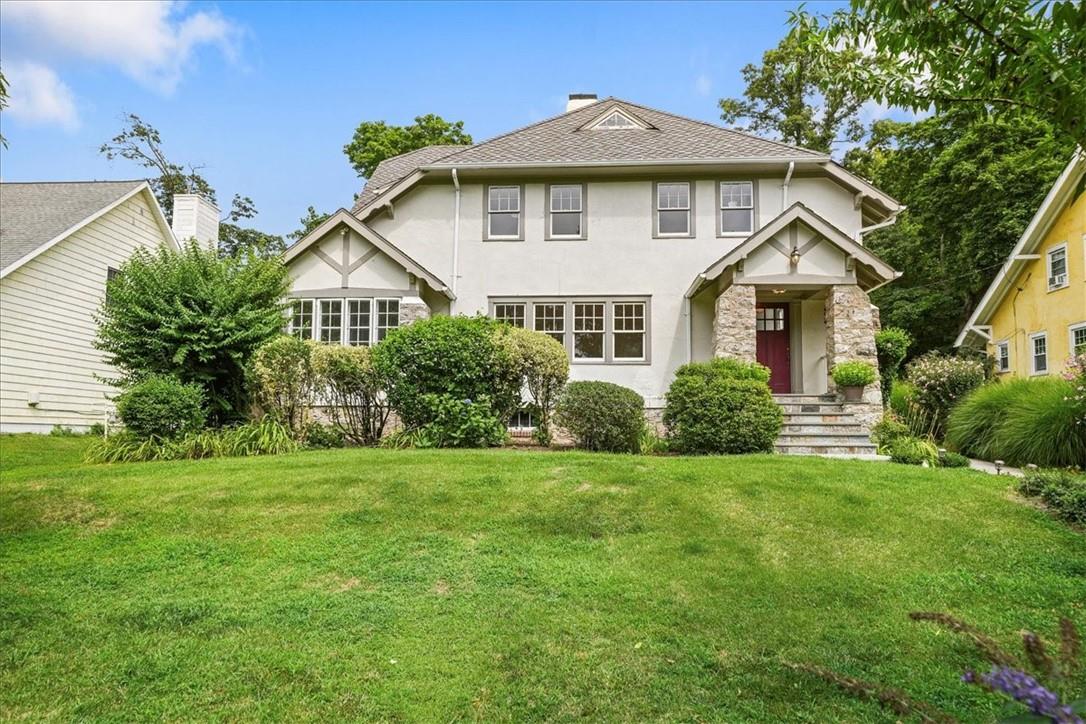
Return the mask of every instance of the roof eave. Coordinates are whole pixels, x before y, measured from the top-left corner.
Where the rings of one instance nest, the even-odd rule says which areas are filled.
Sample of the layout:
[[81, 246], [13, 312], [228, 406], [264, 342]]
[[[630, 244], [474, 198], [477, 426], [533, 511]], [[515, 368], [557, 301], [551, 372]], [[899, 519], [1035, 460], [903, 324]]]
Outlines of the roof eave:
[[708, 166], [727, 165], [780, 165], [792, 162], [818, 164], [828, 161], [829, 157], [798, 156], [790, 157], [775, 157], [754, 156], [748, 157], [669, 159], [646, 159], [624, 160], [532, 162], [462, 163], [443, 163], [420, 166], [419, 170], [426, 171], [458, 170], [515, 169], [585, 168], [606, 167], [644, 167], [704, 165]]

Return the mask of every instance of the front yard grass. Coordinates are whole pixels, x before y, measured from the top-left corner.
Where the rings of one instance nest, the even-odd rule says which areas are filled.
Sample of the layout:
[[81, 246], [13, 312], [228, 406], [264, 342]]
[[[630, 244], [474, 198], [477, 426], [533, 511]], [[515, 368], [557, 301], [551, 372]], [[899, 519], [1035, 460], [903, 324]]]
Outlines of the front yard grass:
[[81, 464], [82, 438], [4, 437], [0, 450], [0, 719], [106, 719], [459, 720], [514, 721], [537, 720], [893, 721], [892, 716], [782, 667], [783, 662], [811, 662], [898, 686], [968, 721], [991, 720], [999, 710], [994, 699], [957, 682], [963, 668], [980, 664], [963, 641], [907, 618], [909, 610], [945, 610], [972, 621], [1011, 646], [1023, 627], [1053, 633], [1060, 614], [1086, 625], [1086, 538], [1012, 496], [1010, 480], [967, 471], [787, 457], [670, 458], [508, 451], [341, 450], [262, 458], [99, 466]]

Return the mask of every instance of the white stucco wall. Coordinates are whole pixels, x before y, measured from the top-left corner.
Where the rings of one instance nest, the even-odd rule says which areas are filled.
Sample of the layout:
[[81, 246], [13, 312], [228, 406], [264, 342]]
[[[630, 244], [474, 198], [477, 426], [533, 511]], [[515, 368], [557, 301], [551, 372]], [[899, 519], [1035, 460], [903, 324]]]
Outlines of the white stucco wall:
[[[745, 236], [717, 237], [716, 183], [724, 178], [695, 180], [695, 238], [653, 238], [653, 183], [650, 179], [591, 181], [586, 184], [587, 240], [545, 241], [544, 182], [528, 182], [524, 185], [524, 241], [483, 241], [483, 183], [462, 183], [458, 298], [452, 305], [452, 313], [489, 313], [490, 297], [530, 296], [630, 295], [651, 297], [651, 364], [639, 365], [572, 364], [572, 378], [607, 380], [633, 388], [645, 397], [649, 406], [660, 406], [675, 369], [688, 360], [683, 295], [698, 273], [743, 241]], [[381, 213], [367, 223], [436, 275], [451, 281], [454, 191], [451, 184], [420, 185], [395, 202], [394, 217]], [[854, 208], [853, 194], [828, 179], [793, 177], [787, 204], [800, 201], [850, 235], [860, 226], [860, 212]], [[756, 179], [756, 215], [759, 226], [782, 212], [781, 177]], [[694, 359], [710, 357], [712, 303], [700, 298], [693, 305]], [[823, 253], [821, 249], [809, 254], [812, 269], [836, 270], [843, 266], [843, 256]], [[517, 182], [503, 178], [502, 185]]]
[[[342, 273], [328, 264], [311, 250], [319, 250], [338, 264], [343, 262], [343, 237], [339, 229], [334, 229], [311, 248], [290, 262], [288, 272], [292, 280], [292, 291], [300, 294], [305, 291], [329, 291], [343, 288]], [[379, 251], [349, 275], [347, 287], [352, 289], [369, 290], [380, 292], [405, 292], [411, 289], [408, 272], [399, 264]], [[348, 230], [348, 265], [372, 251], [375, 247], [352, 230]]]

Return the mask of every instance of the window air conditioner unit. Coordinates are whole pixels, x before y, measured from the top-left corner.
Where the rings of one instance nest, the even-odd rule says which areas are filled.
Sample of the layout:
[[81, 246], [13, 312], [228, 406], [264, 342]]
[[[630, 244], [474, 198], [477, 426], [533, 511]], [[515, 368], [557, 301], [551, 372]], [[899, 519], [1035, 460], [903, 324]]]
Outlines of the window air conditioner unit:
[[1067, 274], [1059, 274], [1049, 277], [1048, 281], [1049, 287], [1056, 287], [1065, 285], [1067, 282]]

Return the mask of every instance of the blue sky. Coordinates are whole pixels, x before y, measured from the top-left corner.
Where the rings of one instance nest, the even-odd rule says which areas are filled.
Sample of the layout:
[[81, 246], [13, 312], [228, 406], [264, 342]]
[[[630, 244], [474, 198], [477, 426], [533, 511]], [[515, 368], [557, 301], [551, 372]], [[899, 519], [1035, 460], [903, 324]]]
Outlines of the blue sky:
[[[302, 3], [222, 2], [90, 4], [5, 2], [0, 5], [0, 62], [11, 84], [12, 107], [0, 115], [0, 128], [10, 147], [0, 152], [0, 176], [7, 181], [131, 178], [147, 174], [128, 161], [107, 161], [96, 149], [121, 129], [121, 113], [136, 112], [159, 129], [171, 161], [200, 165], [224, 205], [237, 192], [253, 197], [260, 214], [252, 225], [271, 233], [290, 233], [309, 204], [325, 212], [349, 205], [362, 184], [341, 150], [361, 120], [409, 123], [414, 116], [431, 112], [464, 124], [477, 141], [561, 112], [569, 92], [590, 92], [621, 97], [696, 118], [718, 122], [717, 98], [742, 93], [741, 66], [755, 61], [785, 33], [787, 15], [797, 2], [651, 3]], [[807, 3], [810, 10], [830, 11], [836, 3]]]

